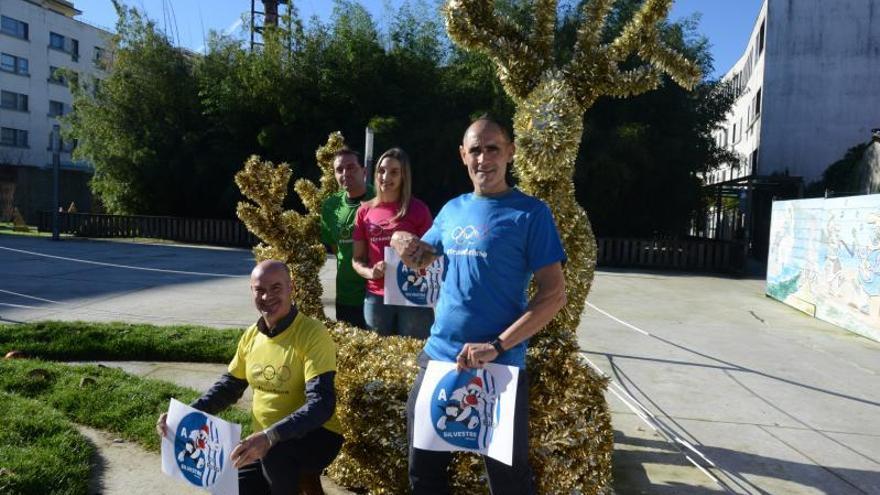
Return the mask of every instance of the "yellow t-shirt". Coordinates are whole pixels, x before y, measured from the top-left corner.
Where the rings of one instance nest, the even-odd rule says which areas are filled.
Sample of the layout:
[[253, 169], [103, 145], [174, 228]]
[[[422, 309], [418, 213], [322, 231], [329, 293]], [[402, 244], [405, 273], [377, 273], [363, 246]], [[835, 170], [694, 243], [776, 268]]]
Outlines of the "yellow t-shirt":
[[[271, 338], [261, 333], [254, 324], [246, 330], [239, 341], [236, 353], [228, 368], [230, 374], [237, 378], [246, 380], [253, 389], [253, 431], [264, 430], [300, 408], [306, 402], [305, 383], [318, 375], [336, 370], [336, 346], [325, 327], [317, 320], [298, 313], [289, 327]], [[341, 434], [340, 424], [335, 413], [323, 426], [327, 429]]]

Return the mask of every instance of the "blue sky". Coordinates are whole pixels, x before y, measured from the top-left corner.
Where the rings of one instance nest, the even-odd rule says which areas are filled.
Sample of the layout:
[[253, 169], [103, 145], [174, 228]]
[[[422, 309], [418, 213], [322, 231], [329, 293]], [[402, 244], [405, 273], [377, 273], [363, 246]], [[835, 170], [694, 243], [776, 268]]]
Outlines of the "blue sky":
[[[699, 29], [711, 42], [716, 71], [713, 77], [718, 77], [731, 67], [746, 48], [752, 28], [759, 12], [762, 0], [676, 0], [669, 18], [677, 19], [697, 13], [701, 14]], [[198, 50], [203, 46], [204, 34], [211, 30], [224, 31], [235, 30], [239, 27], [242, 14], [250, 10], [250, 0], [122, 0], [127, 4], [141, 8], [161, 26], [171, 25], [172, 11], [180, 44], [193, 50]], [[84, 12], [79, 18], [87, 22], [103, 27], [115, 26], [116, 17], [110, 0], [74, 0], [75, 6]], [[323, 19], [328, 19], [334, 2], [327, 0], [294, 0], [302, 18], [308, 18], [315, 15]], [[359, 0], [373, 15], [374, 19], [381, 25], [390, 9], [400, 4], [402, 0]], [[261, 7], [260, 0], [256, 4]]]

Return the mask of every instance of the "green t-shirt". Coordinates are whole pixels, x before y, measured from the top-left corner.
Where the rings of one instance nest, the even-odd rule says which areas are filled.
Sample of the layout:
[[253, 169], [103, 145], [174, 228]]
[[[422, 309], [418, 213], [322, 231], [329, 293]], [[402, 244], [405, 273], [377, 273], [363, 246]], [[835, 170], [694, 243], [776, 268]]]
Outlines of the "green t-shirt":
[[366, 280], [355, 272], [352, 266], [353, 248], [352, 234], [357, 210], [362, 202], [374, 198], [373, 187], [368, 184], [366, 194], [357, 201], [352, 202], [347, 196], [346, 191], [341, 191], [331, 196], [323, 203], [321, 213], [321, 239], [324, 244], [334, 247], [336, 251], [337, 264], [336, 287], [336, 303], [346, 305], [363, 305]]

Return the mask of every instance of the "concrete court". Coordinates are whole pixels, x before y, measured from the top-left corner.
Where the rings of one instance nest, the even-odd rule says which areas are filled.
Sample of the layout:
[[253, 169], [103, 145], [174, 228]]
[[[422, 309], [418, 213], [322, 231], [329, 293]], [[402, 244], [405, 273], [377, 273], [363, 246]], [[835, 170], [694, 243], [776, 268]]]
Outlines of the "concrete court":
[[[701, 494], [706, 493], [803, 494], [880, 494], [880, 345], [802, 314], [763, 296], [763, 280], [689, 275], [599, 271], [578, 334], [585, 357], [612, 378], [608, 396], [615, 430], [615, 488], [617, 493]], [[0, 317], [5, 321], [29, 321], [49, 318], [204, 323], [239, 327], [253, 321], [245, 276], [252, 262], [249, 251], [75, 240], [53, 243], [43, 238], [0, 236]], [[95, 265], [16, 252], [4, 248], [110, 263], [203, 274], [152, 272]], [[322, 272], [326, 303], [332, 299], [333, 264], [329, 262]], [[243, 275], [235, 278], [210, 276], [204, 273]]]

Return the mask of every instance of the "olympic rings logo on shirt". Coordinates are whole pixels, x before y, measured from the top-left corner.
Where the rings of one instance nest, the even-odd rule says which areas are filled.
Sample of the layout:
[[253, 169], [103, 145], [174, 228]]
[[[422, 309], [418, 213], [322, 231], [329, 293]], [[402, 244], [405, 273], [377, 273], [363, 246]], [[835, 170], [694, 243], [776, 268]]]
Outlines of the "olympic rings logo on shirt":
[[472, 244], [480, 240], [484, 237], [484, 232], [472, 225], [465, 226], [456, 226], [452, 231], [451, 236], [455, 243], [459, 245], [467, 245]]
[[268, 382], [278, 381], [279, 383], [283, 383], [290, 379], [291, 372], [288, 366], [284, 365], [278, 368], [271, 365], [262, 365], [258, 363], [252, 365], [251, 370], [252, 375], [259, 378], [259, 377]]

